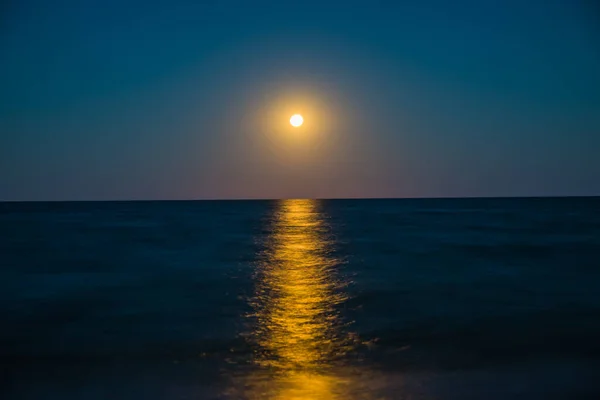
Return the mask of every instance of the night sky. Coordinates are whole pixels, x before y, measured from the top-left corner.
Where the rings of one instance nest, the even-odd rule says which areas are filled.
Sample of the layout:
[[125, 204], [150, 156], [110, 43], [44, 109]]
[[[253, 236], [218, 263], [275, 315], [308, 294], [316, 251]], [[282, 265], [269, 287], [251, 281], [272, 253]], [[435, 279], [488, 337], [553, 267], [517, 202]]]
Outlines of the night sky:
[[[0, 5], [0, 200], [66, 200], [397, 197], [600, 195], [600, 7], [594, 1], [572, 0], [375, 1], [269, 1], [225, 0], [221, 1], [9, 0]], [[288, 117], [297, 112], [305, 116], [305, 126], [291, 128]]]

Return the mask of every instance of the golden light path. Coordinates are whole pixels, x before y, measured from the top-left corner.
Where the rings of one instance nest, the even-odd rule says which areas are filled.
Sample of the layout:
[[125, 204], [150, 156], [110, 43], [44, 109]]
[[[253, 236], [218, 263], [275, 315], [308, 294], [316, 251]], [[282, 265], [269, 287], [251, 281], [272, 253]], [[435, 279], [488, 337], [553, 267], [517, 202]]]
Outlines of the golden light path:
[[269, 378], [255, 384], [251, 398], [286, 399], [335, 399], [356, 398], [349, 390], [349, 382], [340, 375], [338, 362], [349, 347], [349, 342], [343, 335], [342, 322], [335, 307], [345, 299], [342, 282], [338, 279], [335, 269], [339, 262], [331, 253], [331, 240], [326, 226], [318, 209], [318, 202], [314, 200], [287, 200], [280, 203], [273, 220], [273, 234], [268, 242], [264, 261], [258, 270], [255, 304], [257, 326], [253, 333], [254, 338], [260, 349], [255, 361], [263, 371], [268, 371]]

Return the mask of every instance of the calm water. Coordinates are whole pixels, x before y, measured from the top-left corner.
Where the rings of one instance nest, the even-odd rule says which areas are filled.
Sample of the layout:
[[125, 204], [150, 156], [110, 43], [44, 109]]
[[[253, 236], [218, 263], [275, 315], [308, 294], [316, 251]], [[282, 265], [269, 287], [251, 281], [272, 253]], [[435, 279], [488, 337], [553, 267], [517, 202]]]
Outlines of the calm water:
[[82, 203], [0, 203], [0, 356], [3, 399], [543, 399], [600, 398], [600, 198], [565, 198], [559, 199], [334, 200]]

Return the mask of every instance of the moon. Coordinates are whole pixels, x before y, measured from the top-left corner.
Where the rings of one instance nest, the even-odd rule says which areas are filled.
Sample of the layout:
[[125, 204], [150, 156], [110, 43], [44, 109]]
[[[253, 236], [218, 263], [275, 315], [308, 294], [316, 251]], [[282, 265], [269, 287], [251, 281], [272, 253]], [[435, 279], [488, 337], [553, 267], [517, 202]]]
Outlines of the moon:
[[304, 120], [303, 117], [299, 114], [295, 114], [291, 116], [290, 120], [290, 124], [295, 127], [299, 127], [303, 124]]

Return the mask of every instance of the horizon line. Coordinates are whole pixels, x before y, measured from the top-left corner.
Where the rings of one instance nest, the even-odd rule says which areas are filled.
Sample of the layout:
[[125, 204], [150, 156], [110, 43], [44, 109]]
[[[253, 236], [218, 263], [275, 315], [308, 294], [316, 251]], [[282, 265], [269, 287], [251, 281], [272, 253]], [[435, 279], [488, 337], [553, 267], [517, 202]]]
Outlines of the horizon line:
[[246, 198], [242, 197], [238, 198], [208, 198], [186, 199], [110, 199], [100, 200], [90, 199], [68, 200], [0, 200], [0, 203], [68, 203], [115, 202], [199, 202], [204, 201], [208, 202], [215, 201], [274, 201], [297, 200], [442, 200], [479, 199], [539, 199], [562, 198], [599, 198], [600, 194], [595, 195], [538, 195], [498, 196], [449, 196], [415, 197], [331, 197], [297, 198], [293, 197], [267, 198]]

